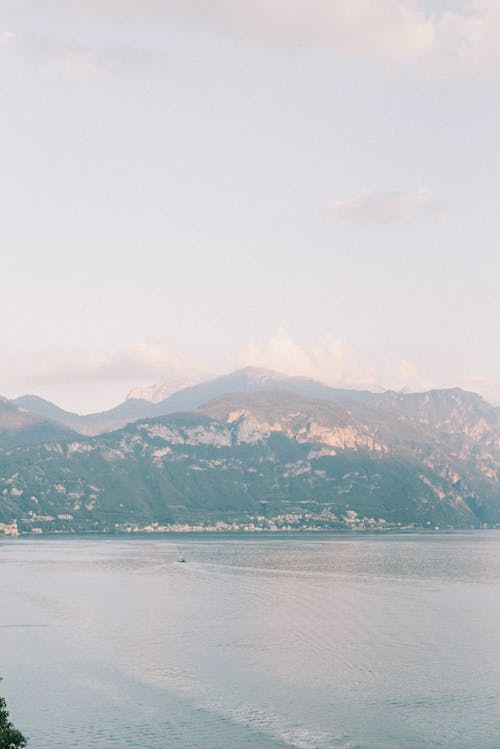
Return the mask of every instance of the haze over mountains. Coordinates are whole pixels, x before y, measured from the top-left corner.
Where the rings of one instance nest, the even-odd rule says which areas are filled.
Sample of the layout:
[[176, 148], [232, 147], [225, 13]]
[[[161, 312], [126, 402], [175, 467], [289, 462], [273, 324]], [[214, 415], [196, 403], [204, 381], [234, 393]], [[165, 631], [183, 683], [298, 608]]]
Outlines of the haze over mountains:
[[290, 377], [266, 370], [248, 368], [180, 390], [157, 402], [132, 397], [110, 411], [80, 416], [33, 395], [0, 402], [0, 522], [16, 521], [22, 530], [110, 530], [182, 523], [243, 524], [265, 528], [290, 527], [355, 527], [421, 526], [470, 527], [500, 523], [500, 409], [491, 406], [478, 395], [455, 388], [414, 394], [336, 389], [307, 378]]

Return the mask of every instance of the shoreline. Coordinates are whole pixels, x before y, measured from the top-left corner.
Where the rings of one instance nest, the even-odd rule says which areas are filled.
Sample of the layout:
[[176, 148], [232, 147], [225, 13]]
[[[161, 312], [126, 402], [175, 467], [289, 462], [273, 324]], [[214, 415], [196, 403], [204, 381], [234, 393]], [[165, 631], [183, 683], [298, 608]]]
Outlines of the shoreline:
[[361, 536], [380, 537], [385, 536], [442, 535], [467, 534], [482, 532], [500, 531], [500, 527], [494, 527], [434, 528], [426, 528], [422, 527], [410, 529], [389, 528], [385, 529], [301, 529], [281, 530], [255, 530], [251, 531], [237, 530], [202, 530], [154, 532], [144, 531], [124, 532], [90, 531], [48, 531], [41, 534], [20, 533], [16, 536], [10, 535], [0, 535], [0, 544], [5, 541], [12, 542], [27, 540], [37, 540], [42, 541], [55, 538], [67, 540], [72, 539], [94, 538], [111, 539], [135, 539], [184, 538], [188, 537], [209, 539], [234, 538], [288, 538], [300, 536], [340, 536], [357, 537]]

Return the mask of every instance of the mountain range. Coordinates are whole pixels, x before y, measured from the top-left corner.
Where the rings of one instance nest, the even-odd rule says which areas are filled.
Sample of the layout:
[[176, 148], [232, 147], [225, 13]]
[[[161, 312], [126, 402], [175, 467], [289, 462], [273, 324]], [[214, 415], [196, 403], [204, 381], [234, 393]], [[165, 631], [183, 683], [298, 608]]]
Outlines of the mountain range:
[[111, 411], [83, 416], [68, 412], [36, 396], [24, 396], [13, 401], [0, 400], [0, 523], [16, 522], [23, 531], [160, 529], [195, 525], [252, 529], [303, 528], [472, 527], [500, 524], [500, 411], [475, 394], [457, 388], [419, 393], [373, 392], [331, 388], [311, 379], [285, 376], [265, 370], [249, 368], [175, 392], [158, 403], [132, 397]]
[[138, 419], [166, 415], [180, 411], [192, 411], [221, 395], [234, 392], [255, 392], [272, 390], [287, 390], [310, 397], [326, 399], [339, 397], [362, 398], [369, 396], [369, 391], [340, 390], [329, 387], [312, 379], [299, 377], [290, 377], [269, 370], [248, 367], [226, 375], [181, 389], [158, 401], [134, 397], [141, 389], [134, 389], [125, 401], [112, 409], [103, 412], [81, 415], [63, 410], [51, 402], [34, 395], [27, 395], [16, 398], [12, 402], [34, 414], [60, 423], [82, 434], [95, 435], [116, 429]]

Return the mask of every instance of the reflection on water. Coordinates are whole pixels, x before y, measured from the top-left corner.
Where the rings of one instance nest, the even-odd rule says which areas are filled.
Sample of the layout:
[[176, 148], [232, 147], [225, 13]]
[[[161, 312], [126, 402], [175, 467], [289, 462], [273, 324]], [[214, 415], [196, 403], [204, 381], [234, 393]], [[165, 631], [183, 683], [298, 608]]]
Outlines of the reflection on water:
[[[339, 535], [264, 537], [190, 537], [174, 538], [9, 540], [0, 544], [0, 671], [13, 718], [31, 738], [32, 749], [129, 747], [134, 748], [267, 749], [288, 747], [370, 749], [456, 747], [465, 749], [500, 746], [500, 676], [496, 660], [500, 644], [500, 531], [470, 533], [372, 536]], [[181, 554], [188, 564], [176, 562]]]

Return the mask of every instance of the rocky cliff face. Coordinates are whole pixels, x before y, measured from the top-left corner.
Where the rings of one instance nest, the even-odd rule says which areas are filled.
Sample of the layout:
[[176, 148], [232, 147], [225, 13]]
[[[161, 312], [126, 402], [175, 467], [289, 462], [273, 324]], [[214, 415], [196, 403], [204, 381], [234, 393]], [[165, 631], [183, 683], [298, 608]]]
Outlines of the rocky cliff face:
[[322, 527], [370, 527], [389, 524], [462, 527], [500, 523], [500, 423], [498, 411], [476, 396], [455, 389], [412, 396], [388, 393], [364, 399], [315, 400], [282, 390], [225, 395], [196, 412], [140, 420], [120, 430], [91, 438], [72, 438], [0, 450], [0, 521], [8, 522], [15, 517], [23, 528], [108, 529], [130, 523], [136, 524], [194, 522], [239, 522], [259, 518], [270, 527], [286, 518], [300, 518], [297, 523]]

